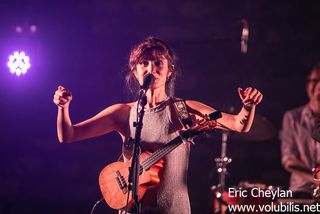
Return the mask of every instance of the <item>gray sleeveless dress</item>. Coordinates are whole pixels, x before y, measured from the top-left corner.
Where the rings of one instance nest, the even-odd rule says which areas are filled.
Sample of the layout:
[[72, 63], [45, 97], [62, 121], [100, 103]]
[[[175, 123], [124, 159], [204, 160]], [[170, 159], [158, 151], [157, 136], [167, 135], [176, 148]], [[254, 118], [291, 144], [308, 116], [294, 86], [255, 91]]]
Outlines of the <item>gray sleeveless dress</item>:
[[[187, 176], [190, 148], [189, 144], [183, 143], [164, 157], [164, 167], [163, 176], [159, 185], [155, 192], [151, 194], [146, 193], [141, 202], [142, 211], [150, 206], [156, 209], [157, 213], [180, 214], [187, 214], [191, 213], [187, 185]], [[162, 147], [173, 139], [178, 136], [178, 131], [181, 125], [174, 111], [171, 98], [152, 108], [146, 110], [143, 121], [143, 127], [141, 135], [141, 145], [142, 151], [147, 150], [153, 152]], [[127, 134], [127, 138], [130, 137], [134, 138], [135, 133], [135, 129], [132, 125], [136, 118], [137, 104], [135, 104], [130, 111], [130, 120], [129, 118], [130, 133]], [[124, 160], [126, 161], [132, 157], [132, 146], [127, 140], [123, 144], [123, 152]], [[146, 202], [143, 201], [151, 201], [154, 203]], [[151, 199], [150, 197], [156, 197]]]

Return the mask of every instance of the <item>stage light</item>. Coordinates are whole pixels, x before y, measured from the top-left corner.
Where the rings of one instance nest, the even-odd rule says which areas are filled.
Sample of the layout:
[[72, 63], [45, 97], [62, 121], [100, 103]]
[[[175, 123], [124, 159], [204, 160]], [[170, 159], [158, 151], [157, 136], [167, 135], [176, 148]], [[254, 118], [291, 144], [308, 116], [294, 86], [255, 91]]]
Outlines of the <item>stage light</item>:
[[17, 34], [18, 33], [22, 33], [23, 30], [21, 26], [16, 26], [15, 30]]
[[10, 69], [10, 71], [13, 75], [14, 73], [18, 76], [20, 76], [22, 74], [26, 74], [31, 65], [30, 64], [30, 60], [28, 56], [23, 51], [21, 52], [15, 52], [9, 56], [8, 66]]
[[37, 31], [37, 26], [35, 25], [30, 25], [30, 27], [29, 28], [31, 33], [36, 33]]

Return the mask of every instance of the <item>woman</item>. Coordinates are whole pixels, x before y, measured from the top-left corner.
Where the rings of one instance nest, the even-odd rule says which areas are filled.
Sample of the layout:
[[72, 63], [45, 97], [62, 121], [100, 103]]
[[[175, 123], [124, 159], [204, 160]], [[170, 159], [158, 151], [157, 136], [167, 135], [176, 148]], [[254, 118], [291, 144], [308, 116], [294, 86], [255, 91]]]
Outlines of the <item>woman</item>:
[[[171, 99], [174, 82], [177, 72], [175, 64], [175, 57], [171, 49], [160, 39], [149, 37], [133, 48], [129, 60], [129, 70], [127, 76], [128, 82], [138, 83], [135, 85], [142, 85], [144, 76], [150, 72], [154, 77], [154, 81], [146, 93], [147, 103], [145, 109], [144, 124], [141, 135], [141, 143], [142, 149], [153, 152], [162, 147], [177, 136], [182, 127], [178, 120], [172, 105], [174, 99]], [[58, 107], [58, 112], [57, 125], [59, 141], [65, 143], [83, 140], [108, 133], [112, 131], [117, 131], [123, 139], [123, 155], [125, 162], [131, 158], [132, 146], [128, 139], [134, 137], [135, 129], [132, 124], [136, 120], [137, 102], [121, 104], [116, 104], [108, 107], [93, 117], [77, 124], [73, 125], [69, 115], [69, 105], [72, 99], [70, 91], [60, 85], [54, 96], [54, 102]], [[158, 208], [161, 213], [191, 213], [187, 188], [187, 178], [188, 162], [190, 147], [188, 144], [182, 144], [163, 158], [165, 165], [160, 184], [151, 191], [147, 192], [142, 201], [142, 208], [149, 206]], [[248, 132], [252, 124], [254, 116], [256, 105], [261, 102], [263, 95], [256, 89], [249, 87], [244, 90], [239, 87], [238, 91], [243, 107], [237, 115], [222, 113], [222, 117], [217, 120], [217, 128], [231, 130], [239, 132]], [[202, 103], [191, 100], [184, 101], [194, 122], [201, 119], [206, 115], [212, 113], [215, 109]]]

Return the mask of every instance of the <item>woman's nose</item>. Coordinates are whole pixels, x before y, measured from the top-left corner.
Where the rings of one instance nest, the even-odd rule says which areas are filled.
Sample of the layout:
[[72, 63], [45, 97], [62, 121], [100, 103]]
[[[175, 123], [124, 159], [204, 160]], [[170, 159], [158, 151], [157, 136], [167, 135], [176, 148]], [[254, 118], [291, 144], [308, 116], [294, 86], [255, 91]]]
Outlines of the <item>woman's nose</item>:
[[148, 64], [147, 69], [147, 73], [153, 73], [154, 67], [153, 61], [152, 63], [151, 60]]

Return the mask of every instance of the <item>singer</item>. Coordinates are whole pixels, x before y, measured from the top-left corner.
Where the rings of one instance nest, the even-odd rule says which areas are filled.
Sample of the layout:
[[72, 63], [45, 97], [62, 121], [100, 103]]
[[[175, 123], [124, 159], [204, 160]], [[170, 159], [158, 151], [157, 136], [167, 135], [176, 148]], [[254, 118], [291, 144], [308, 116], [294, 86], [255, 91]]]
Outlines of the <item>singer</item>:
[[[173, 104], [177, 100], [182, 100], [173, 96], [174, 84], [177, 74], [176, 58], [171, 48], [163, 41], [157, 38], [149, 37], [135, 46], [131, 52], [129, 59], [129, 67], [126, 79], [130, 90], [136, 93], [141, 93], [141, 89], [145, 91], [146, 99], [145, 113], [143, 121], [143, 126], [141, 136], [141, 142], [142, 152], [145, 151], [153, 152], [163, 147], [178, 135], [183, 126], [179, 120], [179, 116]], [[115, 104], [108, 107], [96, 115], [89, 119], [76, 124], [72, 124], [69, 114], [69, 107], [72, 97], [70, 90], [63, 87], [59, 86], [54, 95], [53, 102], [58, 106], [57, 125], [58, 138], [61, 143], [68, 143], [82, 140], [102, 135], [114, 131], [118, 132], [123, 141], [123, 158], [125, 162], [131, 159], [132, 151], [132, 141], [128, 139], [134, 138], [135, 128], [132, 123], [136, 121], [138, 102]], [[154, 210], [158, 213], [179, 214], [187, 214], [191, 212], [187, 187], [187, 175], [190, 144], [184, 142], [164, 157], [164, 165], [159, 184], [155, 187], [147, 191], [141, 201], [142, 208], [142, 212], [148, 213], [150, 210]], [[263, 97], [262, 93], [258, 90], [249, 86], [247, 89], [238, 88], [239, 97], [243, 104], [239, 113], [234, 115], [223, 113], [221, 118], [217, 120], [217, 128], [242, 132], [248, 132], [252, 124], [255, 112], [256, 105], [260, 103]], [[206, 116], [205, 115], [212, 113], [215, 109], [200, 102], [192, 100], [187, 100], [182, 102], [184, 102], [193, 124]]]

